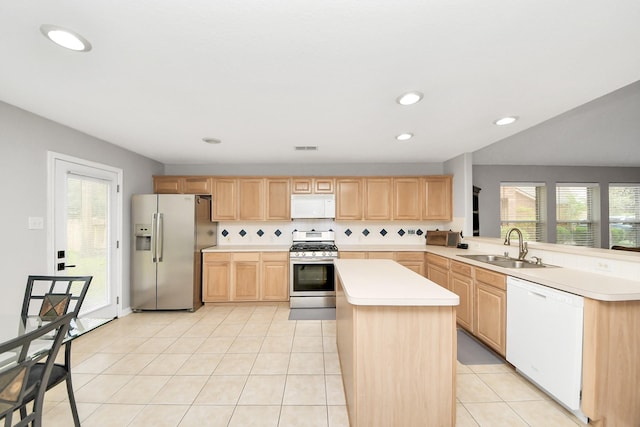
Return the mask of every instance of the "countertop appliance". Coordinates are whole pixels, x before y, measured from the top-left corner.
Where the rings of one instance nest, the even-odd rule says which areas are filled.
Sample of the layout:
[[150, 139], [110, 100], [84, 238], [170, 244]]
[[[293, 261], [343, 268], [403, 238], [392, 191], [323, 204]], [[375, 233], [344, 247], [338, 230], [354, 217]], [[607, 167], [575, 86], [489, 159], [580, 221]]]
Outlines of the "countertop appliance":
[[292, 236], [293, 243], [290, 249], [290, 308], [318, 308], [335, 307], [335, 283], [333, 262], [338, 256], [338, 250], [335, 244], [335, 232], [331, 231], [293, 231]]
[[295, 194], [291, 196], [291, 218], [295, 219], [335, 218], [336, 206], [334, 194]]
[[426, 230], [426, 244], [429, 245], [445, 246], [450, 247], [456, 247], [460, 242], [461, 232], [448, 231], [430, 230]]
[[578, 417], [586, 422], [586, 417], [580, 410], [580, 397], [582, 376], [583, 322], [584, 297], [579, 296], [509, 276], [507, 280], [507, 324], [506, 359], [515, 366], [518, 371], [538, 385]]
[[131, 275], [131, 306], [133, 311], [150, 310], [175, 310], [184, 309], [193, 311], [202, 305], [202, 292], [201, 281], [202, 259], [201, 249], [217, 245], [217, 223], [211, 222], [211, 198], [206, 196], [179, 194], [147, 194], [132, 196], [132, 225], [133, 229]]

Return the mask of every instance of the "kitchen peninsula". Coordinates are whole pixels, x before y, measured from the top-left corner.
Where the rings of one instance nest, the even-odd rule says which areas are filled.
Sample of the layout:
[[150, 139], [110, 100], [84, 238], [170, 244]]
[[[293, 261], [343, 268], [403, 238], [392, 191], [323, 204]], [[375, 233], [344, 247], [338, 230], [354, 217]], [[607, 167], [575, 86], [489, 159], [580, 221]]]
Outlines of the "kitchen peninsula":
[[343, 376], [347, 406], [351, 425], [367, 427], [401, 425], [406, 427], [430, 425], [455, 425], [456, 337], [456, 319], [455, 308], [459, 303], [459, 297], [416, 273], [391, 260], [340, 259], [335, 261], [337, 282], [336, 311], [337, 345]]

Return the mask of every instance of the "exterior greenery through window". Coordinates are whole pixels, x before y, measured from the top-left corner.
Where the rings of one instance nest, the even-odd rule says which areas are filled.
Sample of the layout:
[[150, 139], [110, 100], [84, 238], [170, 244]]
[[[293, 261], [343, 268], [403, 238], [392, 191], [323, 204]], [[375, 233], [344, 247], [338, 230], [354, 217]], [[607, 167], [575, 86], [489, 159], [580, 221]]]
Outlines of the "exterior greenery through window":
[[545, 218], [546, 208], [546, 190], [544, 184], [519, 183], [501, 183], [500, 194], [500, 212], [501, 236], [504, 236], [508, 230], [513, 227], [517, 227], [522, 231], [524, 239], [530, 241], [545, 241], [545, 232], [546, 222]]
[[609, 228], [610, 246], [640, 247], [640, 184], [609, 184]]
[[556, 184], [556, 243], [579, 246], [599, 247], [599, 224], [598, 217], [599, 197], [598, 184]]

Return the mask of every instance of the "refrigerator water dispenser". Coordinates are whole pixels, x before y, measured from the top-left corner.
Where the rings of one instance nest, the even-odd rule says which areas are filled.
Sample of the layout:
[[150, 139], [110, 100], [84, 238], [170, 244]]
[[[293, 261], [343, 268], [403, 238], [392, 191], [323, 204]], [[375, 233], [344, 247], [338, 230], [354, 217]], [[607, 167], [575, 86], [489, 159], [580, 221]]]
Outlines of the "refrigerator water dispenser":
[[135, 232], [136, 250], [139, 251], [151, 251], [151, 241], [152, 235], [151, 231], [152, 229], [151, 224], [135, 224]]

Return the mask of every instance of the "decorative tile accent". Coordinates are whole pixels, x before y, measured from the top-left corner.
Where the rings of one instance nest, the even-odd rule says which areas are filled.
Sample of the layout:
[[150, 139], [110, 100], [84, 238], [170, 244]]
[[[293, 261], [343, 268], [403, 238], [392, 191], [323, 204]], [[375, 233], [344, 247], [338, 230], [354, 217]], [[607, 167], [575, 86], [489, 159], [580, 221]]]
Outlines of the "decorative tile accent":
[[223, 237], [226, 237], [229, 233], [225, 228], [221, 233]]
[[240, 236], [244, 237], [247, 233], [247, 232], [243, 229], [239, 232]]
[[352, 233], [353, 232], [349, 229], [347, 229], [343, 232], [348, 236], [350, 236]]
[[258, 236], [261, 237], [265, 234], [264, 233], [263, 230], [259, 229], [257, 232]]
[[381, 235], [384, 236], [388, 233], [387, 232], [385, 229], [382, 229], [380, 232]]
[[362, 233], [364, 236], [368, 236], [370, 234], [369, 230], [365, 228], [362, 232]]
[[278, 228], [274, 233], [278, 238], [282, 233]]
[[398, 232], [399, 235], [402, 236], [406, 233], [405, 232], [403, 229], [400, 229]]
[[417, 235], [420, 236], [424, 234], [422, 230], [420, 229], [419, 228], [416, 232]]

